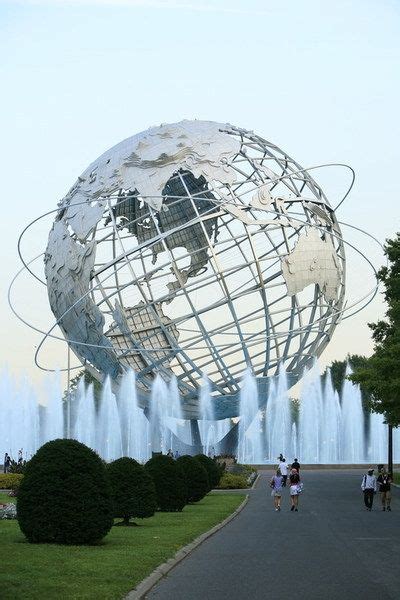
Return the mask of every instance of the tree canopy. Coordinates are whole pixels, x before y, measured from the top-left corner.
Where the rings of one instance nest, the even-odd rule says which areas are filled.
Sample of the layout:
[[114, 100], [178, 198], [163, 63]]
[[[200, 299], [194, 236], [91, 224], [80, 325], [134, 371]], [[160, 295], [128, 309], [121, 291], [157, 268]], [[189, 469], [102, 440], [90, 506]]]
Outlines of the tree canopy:
[[[349, 365], [352, 371], [357, 370], [365, 366], [368, 359], [364, 356], [355, 354], [353, 355], [348, 354], [345, 360], [340, 361], [338, 360], [334, 360], [329, 367], [333, 387], [338, 393], [340, 397], [342, 395], [343, 385], [346, 375], [347, 366]], [[369, 409], [371, 408], [371, 394], [361, 384], [360, 386], [364, 408]], [[323, 375], [324, 380], [328, 373], [328, 369], [327, 368]]]
[[374, 354], [366, 360], [364, 364], [356, 367], [350, 378], [354, 383], [358, 383], [371, 394], [371, 408], [376, 412], [384, 414], [388, 423], [394, 426], [400, 425], [400, 233], [397, 233], [395, 238], [386, 240], [384, 249], [388, 264], [380, 269], [377, 276], [384, 287], [383, 293], [387, 306], [385, 318], [374, 323], [367, 324], [371, 328], [374, 345]]

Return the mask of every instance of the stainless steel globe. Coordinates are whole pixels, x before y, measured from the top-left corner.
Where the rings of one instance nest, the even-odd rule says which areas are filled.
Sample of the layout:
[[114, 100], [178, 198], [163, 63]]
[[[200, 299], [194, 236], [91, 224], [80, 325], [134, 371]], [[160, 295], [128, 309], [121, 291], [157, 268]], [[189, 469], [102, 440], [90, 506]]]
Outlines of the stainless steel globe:
[[117, 384], [124, 370], [135, 369], [143, 403], [157, 372], [166, 380], [176, 375], [187, 418], [196, 417], [196, 405], [201, 376], [205, 371], [211, 383], [217, 419], [238, 415], [236, 400], [241, 376], [247, 367], [265, 382], [276, 374], [281, 363], [295, 379], [314, 356], [319, 356], [331, 338], [343, 308], [345, 285], [345, 258], [343, 241], [336, 216], [325, 194], [307, 170], [274, 145], [250, 131], [229, 125], [205, 121], [185, 121], [149, 129], [114, 146], [88, 167], [60, 203], [45, 254], [45, 271], [51, 308], [62, 331], [75, 354], [100, 379], [109, 374]]

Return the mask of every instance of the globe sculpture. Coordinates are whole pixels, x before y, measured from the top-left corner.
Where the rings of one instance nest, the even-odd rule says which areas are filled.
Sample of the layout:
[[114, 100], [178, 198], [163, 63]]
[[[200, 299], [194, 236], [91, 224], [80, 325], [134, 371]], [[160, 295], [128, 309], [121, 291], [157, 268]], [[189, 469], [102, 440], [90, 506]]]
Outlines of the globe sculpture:
[[345, 286], [345, 255], [341, 232], [334, 211], [324, 193], [308, 172], [275, 145], [247, 130], [227, 124], [204, 121], [185, 121], [157, 126], [123, 141], [100, 156], [82, 174], [61, 202], [49, 236], [45, 257], [45, 271], [51, 308], [72, 351], [101, 382], [108, 375], [116, 387], [127, 369], [135, 370], [141, 406], [146, 409], [150, 388], [157, 374], [167, 381], [176, 376], [184, 417], [193, 421], [199, 418], [198, 399], [202, 376], [207, 373], [216, 419], [239, 416], [238, 398], [242, 374], [248, 369], [255, 375], [260, 389], [266, 389], [282, 365], [294, 382], [313, 358], [319, 356], [330, 340], [343, 309]]

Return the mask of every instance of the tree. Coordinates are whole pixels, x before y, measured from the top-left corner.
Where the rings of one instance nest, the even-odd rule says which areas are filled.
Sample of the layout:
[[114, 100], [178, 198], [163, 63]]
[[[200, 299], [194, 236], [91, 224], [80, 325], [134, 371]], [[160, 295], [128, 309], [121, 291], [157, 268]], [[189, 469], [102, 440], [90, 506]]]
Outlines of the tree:
[[108, 532], [113, 524], [112, 507], [110, 489], [104, 464], [100, 458], [94, 451], [75, 440], [57, 439], [44, 444], [31, 459], [28, 464], [18, 492], [17, 507], [18, 519], [21, 530], [30, 542], [69, 544], [92, 544], [102, 539]]
[[195, 457], [203, 465], [206, 470], [208, 474], [209, 482], [209, 491], [214, 488], [218, 486], [220, 479], [222, 475], [223, 469], [221, 469], [216, 461], [207, 456], [203, 454], [200, 454]]
[[182, 468], [185, 474], [188, 491], [187, 502], [197, 502], [203, 498], [208, 492], [210, 488], [208, 474], [202, 463], [195, 458], [189, 455], [185, 455], [178, 458], [177, 462]]
[[170, 512], [181, 511], [186, 503], [188, 494], [186, 480], [184, 473], [181, 467], [175, 460], [168, 456], [159, 454], [152, 457], [145, 465], [146, 470], [153, 478], [156, 490], [158, 508], [162, 511]]
[[[367, 359], [365, 356], [359, 355], [352, 355], [348, 354], [345, 360], [342, 361], [334, 360], [329, 367], [333, 387], [341, 397], [343, 386], [343, 384], [346, 377], [346, 371], [348, 364], [353, 371], [365, 366]], [[371, 394], [360, 384], [363, 406], [370, 411], [370, 406]], [[324, 381], [329, 369], [326, 369], [323, 375], [323, 379]]]
[[135, 523], [130, 523], [130, 518], [147, 518], [153, 516], [157, 508], [157, 502], [155, 486], [151, 477], [144, 467], [132, 458], [127, 457], [123, 457], [114, 461], [107, 465], [107, 472], [111, 488], [111, 493], [114, 517], [124, 519], [117, 525], [132, 525]]
[[378, 273], [378, 280], [384, 284], [384, 296], [387, 306], [385, 318], [369, 325], [374, 343], [374, 354], [366, 360], [365, 364], [355, 369], [350, 378], [353, 382], [358, 383], [371, 394], [371, 408], [376, 412], [384, 414], [388, 424], [392, 426], [400, 426], [400, 233], [397, 233], [395, 238], [386, 240], [384, 248], [385, 254], [388, 260], [388, 265], [381, 268]]

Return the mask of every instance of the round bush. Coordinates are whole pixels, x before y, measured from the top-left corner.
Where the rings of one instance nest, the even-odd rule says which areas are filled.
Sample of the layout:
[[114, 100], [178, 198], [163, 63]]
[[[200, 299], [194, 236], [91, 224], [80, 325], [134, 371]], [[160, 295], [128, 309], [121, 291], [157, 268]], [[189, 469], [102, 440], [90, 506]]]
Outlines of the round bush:
[[180, 465], [173, 458], [163, 455], [156, 455], [146, 463], [145, 468], [154, 480], [156, 491], [158, 508], [162, 511], [172, 512], [175, 511], [181, 511], [185, 505], [187, 500], [187, 487], [185, 475]]
[[108, 532], [113, 524], [112, 507], [110, 489], [104, 464], [100, 458], [94, 451], [75, 440], [59, 439], [44, 444], [30, 460], [19, 489], [17, 504], [18, 519], [21, 530], [30, 542], [39, 542], [69, 544], [90, 544], [101, 540]]
[[184, 472], [188, 489], [188, 493], [187, 502], [197, 502], [203, 498], [209, 491], [209, 480], [207, 471], [201, 463], [195, 458], [189, 455], [185, 455], [178, 458], [177, 462], [182, 468]]
[[157, 502], [155, 486], [152, 478], [142, 465], [133, 459], [128, 457], [124, 457], [114, 461], [107, 466], [107, 472], [110, 483], [114, 517], [123, 519], [122, 524], [129, 525], [130, 518], [147, 518], [153, 516], [157, 508]]
[[220, 479], [222, 475], [222, 471], [217, 462], [203, 454], [200, 454], [195, 457], [202, 465], [206, 470], [208, 475], [209, 481], [209, 491], [214, 488], [218, 486]]

